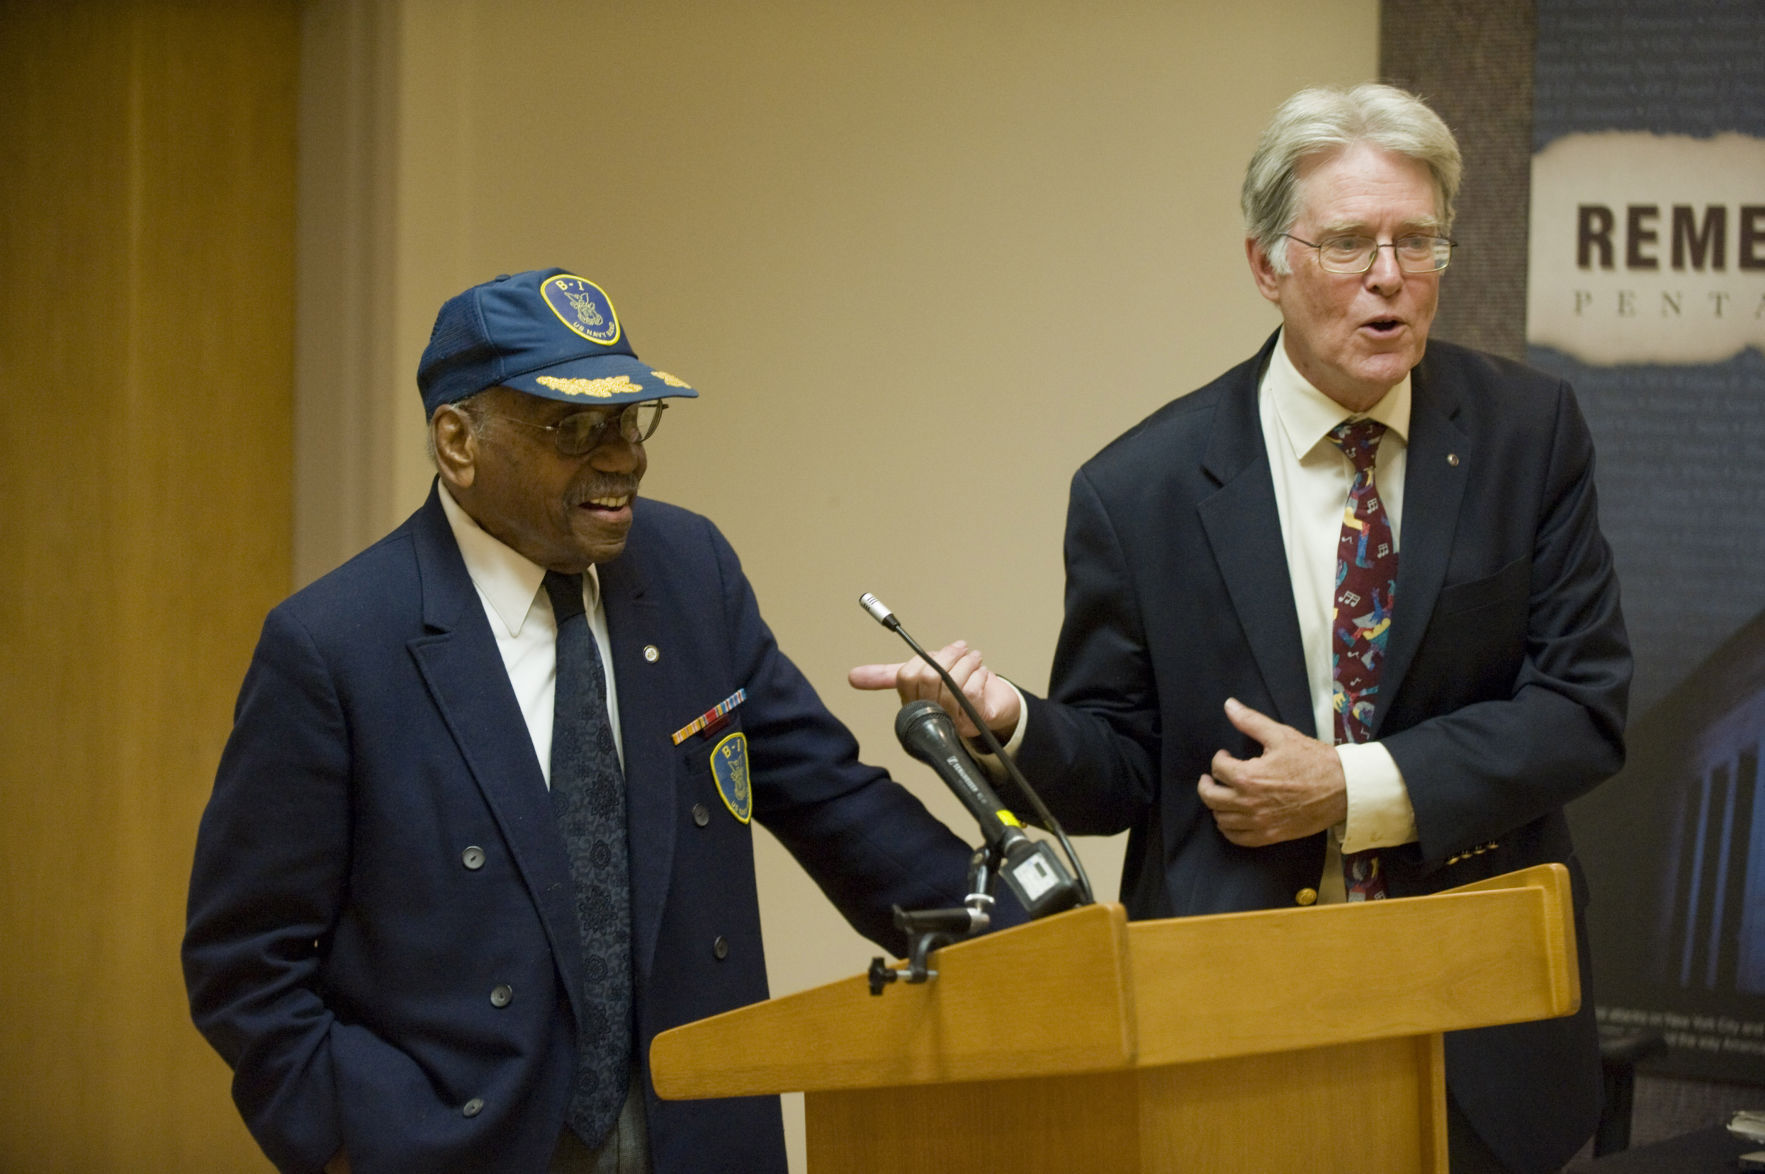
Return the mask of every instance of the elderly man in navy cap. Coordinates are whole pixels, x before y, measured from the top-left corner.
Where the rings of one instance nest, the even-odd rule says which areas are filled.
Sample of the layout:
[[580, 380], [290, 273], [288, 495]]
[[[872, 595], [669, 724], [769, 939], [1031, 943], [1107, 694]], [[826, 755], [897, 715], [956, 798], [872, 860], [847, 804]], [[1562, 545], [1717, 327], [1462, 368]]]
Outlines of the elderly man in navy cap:
[[660, 1103], [647, 1076], [648, 1042], [662, 1029], [766, 998], [750, 819], [776, 833], [860, 932], [900, 954], [889, 908], [959, 903], [970, 850], [884, 773], [858, 762], [854, 740], [774, 642], [734, 553], [709, 520], [637, 495], [666, 401], [697, 396], [684, 381], [640, 362], [608, 297], [594, 282], [557, 269], [506, 276], [468, 290], [443, 305], [418, 375], [438, 475], [426, 503], [394, 532], [271, 611], [245, 680], [196, 848], [183, 959], [195, 1022], [235, 1071], [234, 1100], [262, 1149], [282, 1171], [767, 1171], [785, 1169], [776, 1099]]

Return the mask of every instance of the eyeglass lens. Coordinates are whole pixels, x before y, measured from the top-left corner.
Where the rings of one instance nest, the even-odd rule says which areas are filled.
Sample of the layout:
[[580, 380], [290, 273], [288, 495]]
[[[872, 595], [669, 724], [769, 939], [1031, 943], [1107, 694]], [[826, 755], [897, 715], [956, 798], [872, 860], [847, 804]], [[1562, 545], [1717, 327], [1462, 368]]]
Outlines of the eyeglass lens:
[[[1320, 260], [1326, 268], [1336, 272], [1357, 273], [1365, 272], [1375, 261], [1377, 250], [1383, 246], [1374, 238], [1363, 236], [1344, 236], [1325, 239], [1317, 245]], [[1400, 268], [1408, 272], [1430, 272], [1445, 268], [1451, 257], [1452, 245], [1446, 238], [1428, 235], [1412, 235], [1399, 238], [1390, 244]]]
[[658, 427], [664, 404], [658, 400], [632, 404], [618, 410], [586, 411], [567, 416], [554, 426], [558, 448], [567, 455], [582, 455], [599, 445], [609, 428], [616, 424], [621, 435], [630, 442], [640, 443], [650, 438]]

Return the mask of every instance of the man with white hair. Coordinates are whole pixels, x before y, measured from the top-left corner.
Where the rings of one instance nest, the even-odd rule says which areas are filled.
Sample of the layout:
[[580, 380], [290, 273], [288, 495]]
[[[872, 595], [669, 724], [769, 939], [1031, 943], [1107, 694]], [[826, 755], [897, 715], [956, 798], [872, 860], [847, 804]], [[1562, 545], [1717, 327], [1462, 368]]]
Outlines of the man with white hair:
[[[959, 642], [938, 653], [1070, 832], [1130, 835], [1121, 894], [1133, 918], [1153, 918], [1430, 893], [1547, 861], [1566, 864], [1573, 879], [1578, 930], [1587, 895], [1562, 808], [1619, 769], [1631, 662], [1610, 551], [1597, 526], [1591, 437], [1566, 383], [1512, 362], [1428, 338], [1446, 265], [1461, 158], [1450, 130], [1419, 98], [1384, 85], [1300, 91], [1284, 104], [1256, 147], [1243, 188], [1249, 266], [1258, 291], [1281, 311], [1282, 325], [1252, 359], [1154, 413], [1087, 462], [1073, 478], [1066, 537], [1067, 609], [1046, 700], [1019, 692]], [[1448, 1134], [1454, 1171], [1557, 1171], [1595, 1129], [1601, 1078], [1584, 945], [1581, 1011], [1566, 1018], [1447, 1035]], [[854, 669], [854, 685], [937, 697], [938, 679], [919, 661]]]

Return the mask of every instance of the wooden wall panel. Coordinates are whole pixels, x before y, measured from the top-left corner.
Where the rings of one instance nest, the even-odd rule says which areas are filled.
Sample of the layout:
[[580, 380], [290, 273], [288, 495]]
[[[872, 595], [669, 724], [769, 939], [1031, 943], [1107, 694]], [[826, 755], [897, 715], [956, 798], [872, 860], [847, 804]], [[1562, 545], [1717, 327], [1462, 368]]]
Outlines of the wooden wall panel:
[[294, 125], [297, 3], [0, 2], [0, 275], [5, 293], [0, 322], [0, 542], [13, 572], [0, 612], [9, 643], [0, 673], [0, 762], [9, 842], [0, 859], [0, 982], [7, 1007], [0, 1034], [0, 1170], [234, 1170], [268, 1168], [231, 1107], [226, 1068], [189, 1025], [177, 955], [194, 830], [228, 726], [232, 701], [263, 614], [290, 582]]

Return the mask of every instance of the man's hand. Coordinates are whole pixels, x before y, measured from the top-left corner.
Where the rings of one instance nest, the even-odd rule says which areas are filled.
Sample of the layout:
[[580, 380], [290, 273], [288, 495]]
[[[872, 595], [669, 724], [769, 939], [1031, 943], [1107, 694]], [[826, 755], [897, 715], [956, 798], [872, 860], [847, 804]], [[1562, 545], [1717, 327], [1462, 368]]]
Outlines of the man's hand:
[[1306, 837], [1345, 821], [1347, 813], [1346, 786], [1339, 758], [1333, 748], [1229, 698], [1224, 709], [1233, 726], [1262, 745], [1262, 754], [1244, 761], [1221, 751], [1213, 756], [1210, 774], [1201, 775], [1197, 788], [1200, 799], [1213, 811], [1218, 829], [1232, 843], [1245, 847], [1259, 847]]
[[[959, 640], [933, 654], [934, 659], [943, 666], [1001, 743], [1008, 741], [1018, 725], [1021, 707], [1017, 691], [985, 666], [981, 653]], [[979, 734], [931, 666], [917, 656], [905, 663], [859, 665], [848, 672], [849, 683], [859, 690], [896, 690], [903, 704], [923, 698], [936, 701], [953, 719], [961, 736], [978, 738]]]

